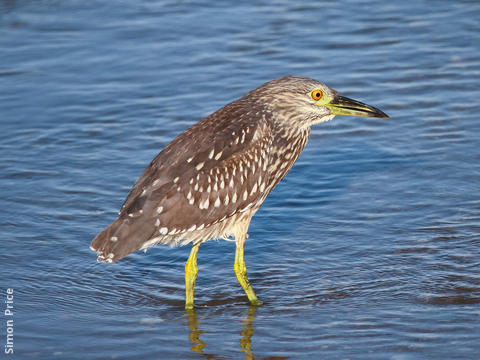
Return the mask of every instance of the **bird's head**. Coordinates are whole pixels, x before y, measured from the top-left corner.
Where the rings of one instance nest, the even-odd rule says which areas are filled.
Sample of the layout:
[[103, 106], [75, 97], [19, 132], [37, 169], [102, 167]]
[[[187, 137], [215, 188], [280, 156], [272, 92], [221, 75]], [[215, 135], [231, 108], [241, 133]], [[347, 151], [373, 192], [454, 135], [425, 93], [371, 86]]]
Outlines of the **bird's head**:
[[334, 90], [322, 83], [310, 78], [290, 76], [286, 76], [266, 83], [247, 94], [247, 97], [255, 99], [268, 107], [274, 113], [277, 120], [289, 122], [290, 124], [302, 127], [331, 120], [336, 115], [358, 116], [365, 117], [388, 118], [386, 114], [377, 108], [349, 98], [341, 96]]

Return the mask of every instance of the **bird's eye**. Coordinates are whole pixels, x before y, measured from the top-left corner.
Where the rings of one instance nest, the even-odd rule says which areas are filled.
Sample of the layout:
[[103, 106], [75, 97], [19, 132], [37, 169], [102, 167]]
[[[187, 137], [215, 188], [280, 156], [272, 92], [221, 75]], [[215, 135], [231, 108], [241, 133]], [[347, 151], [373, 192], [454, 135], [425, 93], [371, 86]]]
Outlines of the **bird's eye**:
[[317, 89], [313, 91], [312, 90], [311, 95], [312, 99], [316, 100], [320, 100], [323, 96], [323, 92], [321, 90]]

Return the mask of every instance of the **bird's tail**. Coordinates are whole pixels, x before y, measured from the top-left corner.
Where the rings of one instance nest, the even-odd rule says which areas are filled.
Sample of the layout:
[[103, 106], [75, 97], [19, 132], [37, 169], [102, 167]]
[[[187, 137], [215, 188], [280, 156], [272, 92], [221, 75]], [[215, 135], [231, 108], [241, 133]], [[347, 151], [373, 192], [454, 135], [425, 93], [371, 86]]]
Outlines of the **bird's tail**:
[[119, 260], [130, 253], [140, 249], [151, 237], [155, 230], [152, 222], [140, 221], [138, 219], [124, 218], [120, 217], [95, 237], [90, 246], [90, 248], [98, 253], [97, 261], [102, 262], [113, 262]]

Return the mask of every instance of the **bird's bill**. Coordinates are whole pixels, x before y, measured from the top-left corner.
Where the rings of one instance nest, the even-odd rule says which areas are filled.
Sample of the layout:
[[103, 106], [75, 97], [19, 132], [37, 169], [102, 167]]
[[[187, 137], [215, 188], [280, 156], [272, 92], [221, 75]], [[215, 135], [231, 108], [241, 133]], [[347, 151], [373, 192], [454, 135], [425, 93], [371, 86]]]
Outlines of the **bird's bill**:
[[340, 96], [336, 96], [330, 103], [326, 105], [332, 112], [332, 114], [337, 115], [357, 116], [362, 117], [390, 118], [389, 116], [380, 110], [374, 107], [352, 99], [346, 97]]

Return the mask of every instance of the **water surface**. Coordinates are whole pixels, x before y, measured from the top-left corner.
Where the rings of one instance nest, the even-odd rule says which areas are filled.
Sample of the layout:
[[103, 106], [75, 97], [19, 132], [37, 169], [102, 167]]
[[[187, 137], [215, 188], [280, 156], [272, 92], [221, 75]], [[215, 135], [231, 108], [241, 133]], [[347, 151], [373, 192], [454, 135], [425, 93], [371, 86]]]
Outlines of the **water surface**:
[[[480, 81], [480, 3], [475, 1], [340, 1], [264, 1], [247, 4], [234, 2], [100, 1], [0, 1], [0, 234], [0, 282], [2, 295], [7, 288], [14, 288], [15, 358], [31, 359], [159, 359], [313, 359], [476, 359], [480, 350]], [[183, 268], [190, 249], [161, 247], [133, 254], [113, 265], [97, 264], [89, 246], [91, 239], [114, 219], [130, 187], [152, 158], [179, 133], [208, 114], [264, 82], [288, 74], [315, 77], [348, 96], [379, 107], [392, 117], [388, 119], [337, 117], [334, 121], [314, 127], [308, 146], [288, 176], [274, 190], [252, 221], [245, 255], [251, 282], [264, 306], [251, 309], [233, 273], [234, 243], [210, 241], [200, 247], [195, 313], [184, 312]]]

